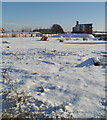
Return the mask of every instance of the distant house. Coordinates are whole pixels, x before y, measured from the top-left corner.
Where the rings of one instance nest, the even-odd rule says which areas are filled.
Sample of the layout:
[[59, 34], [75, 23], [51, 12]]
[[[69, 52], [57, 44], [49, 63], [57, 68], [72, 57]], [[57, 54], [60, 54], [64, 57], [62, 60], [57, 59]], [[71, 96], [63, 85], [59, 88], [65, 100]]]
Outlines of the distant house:
[[75, 27], [73, 27], [73, 33], [79, 33], [92, 34], [92, 24], [79, 24], [79, 21], [77, 21]]

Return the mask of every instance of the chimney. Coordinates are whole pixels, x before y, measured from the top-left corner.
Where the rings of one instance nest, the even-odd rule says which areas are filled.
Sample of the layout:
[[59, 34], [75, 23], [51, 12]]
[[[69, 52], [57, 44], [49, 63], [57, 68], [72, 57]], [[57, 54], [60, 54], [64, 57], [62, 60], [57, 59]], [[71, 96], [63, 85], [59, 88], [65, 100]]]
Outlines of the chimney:
[[80, 24], [79, 23], [79, 21], [76, 21], [76, 25]]

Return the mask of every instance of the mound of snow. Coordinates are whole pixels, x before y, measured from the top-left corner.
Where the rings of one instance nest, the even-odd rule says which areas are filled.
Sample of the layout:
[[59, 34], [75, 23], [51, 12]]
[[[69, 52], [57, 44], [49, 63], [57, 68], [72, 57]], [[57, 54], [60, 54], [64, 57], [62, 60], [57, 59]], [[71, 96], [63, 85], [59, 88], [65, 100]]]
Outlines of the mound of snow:
[[59, 34], [52, 37], [61, 38], [62, 37], [67, 38], [65, 37], [74, 38], [82, 38], [87, 37], [87, 38], [95, 40], [95, 37], [91, 34]]
[[96, 38], [91, 34], [72, 34], [71, 37], [81, 38], [86, 37], [91, 39]]

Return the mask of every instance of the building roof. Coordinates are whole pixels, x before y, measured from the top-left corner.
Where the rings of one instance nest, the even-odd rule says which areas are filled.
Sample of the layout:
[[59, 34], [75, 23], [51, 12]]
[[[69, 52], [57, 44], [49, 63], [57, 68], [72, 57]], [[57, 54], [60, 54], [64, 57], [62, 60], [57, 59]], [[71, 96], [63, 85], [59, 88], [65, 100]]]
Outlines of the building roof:
[[92, 23], [88, 23], [90, 24], [77, 24], [80, 25], [92, 25]]

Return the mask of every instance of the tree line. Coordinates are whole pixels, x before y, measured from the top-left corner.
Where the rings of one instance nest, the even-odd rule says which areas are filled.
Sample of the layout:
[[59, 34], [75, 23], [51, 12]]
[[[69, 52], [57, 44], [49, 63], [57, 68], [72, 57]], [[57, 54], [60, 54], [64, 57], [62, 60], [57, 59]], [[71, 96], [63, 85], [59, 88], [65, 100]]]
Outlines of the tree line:
[[64, 33], [64, 32], [63, 28], [59, 25], [57, 24], [53, 24], [52, 27], [51, 27], [48, 29], [34, 29], [33, 32], [37, 32], [35, 31], [47, 34], [51, 34]]
[[56, 24], [54, 24], [49, 28], [36, 28], [32, 30], [31, 28], [23, 28], [19, 30], [17, 30], [13, 29], [8, 31], [6, 30], [3, 31], [5, 32], [39, 32], [45, 34], [55, 34], [59, 33], [57, 34], [64, 33], [65, 33], [63, 29], [60, 25]]

